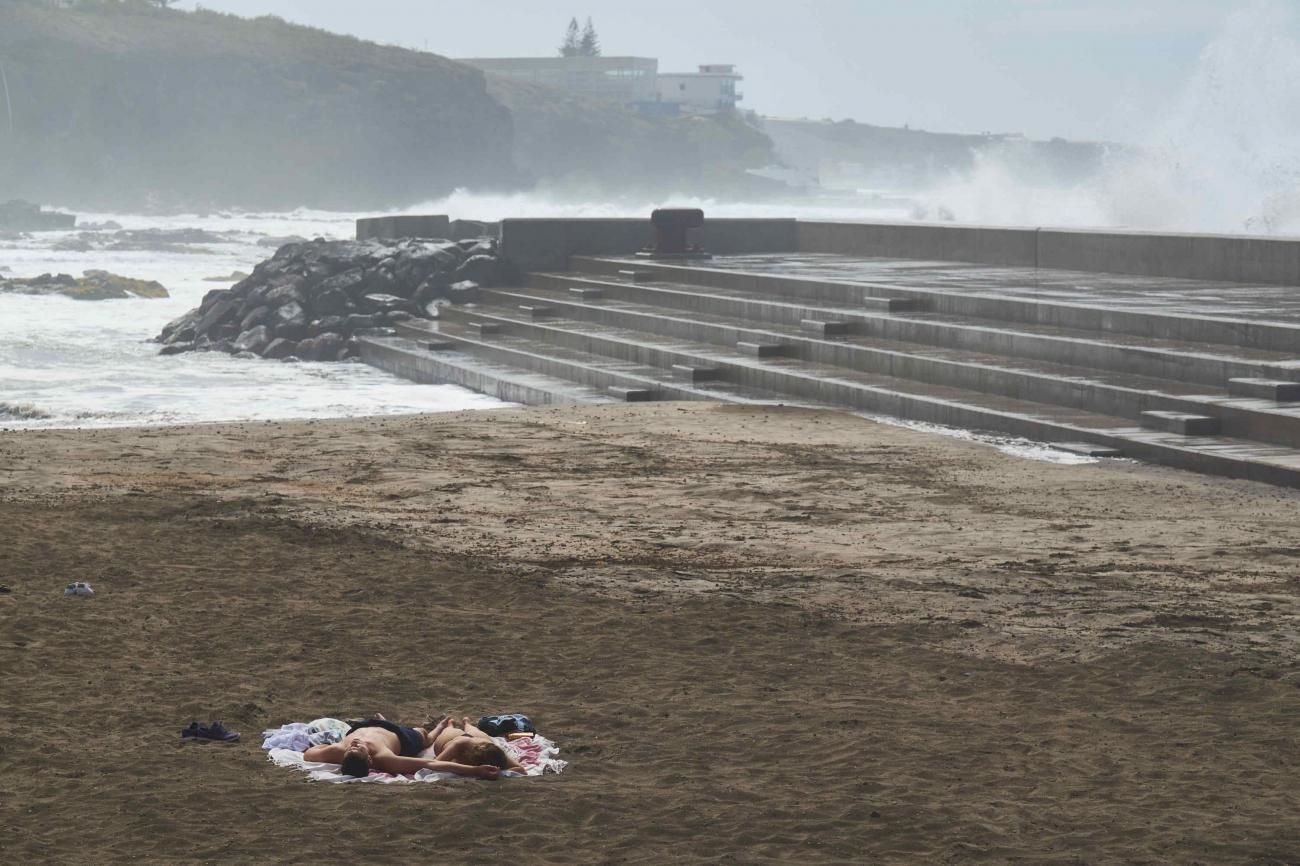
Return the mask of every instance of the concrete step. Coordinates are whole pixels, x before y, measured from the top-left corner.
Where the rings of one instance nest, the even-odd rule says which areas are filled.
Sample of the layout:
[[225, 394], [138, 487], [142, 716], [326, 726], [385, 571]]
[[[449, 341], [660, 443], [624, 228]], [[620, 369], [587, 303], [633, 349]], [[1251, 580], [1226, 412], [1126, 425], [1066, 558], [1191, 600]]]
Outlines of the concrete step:
[[782, 296], [759, 292], [747, 292], [725, 289], [712, 290], [708, 287], [622, 278], [617, 274], [600, 277], [580, 274], [547, 274], [529, 274], [529, 286], [560, 289], [597, 288], [607, 297], [635, 301], [640, 301], [683, 309], [757, 315], [757, 311], [745, 312], [746, 302], [783, 305], [787, 310], [774, 310], [772, 314], [788, 321], [799, 321], [798, 310], [811, 305], [833, 305], [861, 312], [902, 312], [922, 308], [915, 300], [903, 298], [878, 297], [858, 286], [836, 286], [829, 292], [809, 293], [810, 297]]
[[723, 378], [722, 370], [715, 366], [703, 366], [687, 364], [673, 364], [669, 370], [673, 377], [694, 383], [698, 382], [719, 380]]
[[[361, 359], [373, 366], [409, 380], [429, 384], [453, 384], [509, 402], [530, 405], [573, 404], [614, 402], [613, 398], [601, 391], [585, 387], [568, 380], [537, 373], [523, 367], [488, 363], [474, 356], [474, 343], [442, 340], [414, 339], [401, 336], [378, 337], [362, 336], [357, 338]], [[429, 349], [429, 343], [457, 347]]]
[[1149, 411], [1141, 413], [1142, 426], [1152, 429], [1159, 430], [1186, 436], [1213, 436], [1219, 432], [1220, 426], [1218, 419], [1210, 416], [1164, 411]]
[[827, 338], [850, 335], [856, 333], [855, 322], [832, 319], [816, 319], [806, 318], [800, 320], [800, 327], [811, 334], [821, 338]]
[[472, 326], [476, 332], [476, 335], [480, 337], [495, 336], [501, 334], [501, 325], [493, 322], [477, 322]]
[[[879, 296], [911, 300], [934, 312], [1002, 321], [1046, 324], [1105, 333], [1115, 333], [1289, 352], [1300, 348], [1300, 324], [1262, 319], [1178, 312], [1176, 306], [1145, 308], [1098, 293], [1095, 299], [1053, 301], [1048, 293], [1012, 292], [999, 285], [937, 287], [843, 280], [816, 279], [718, 266], [726, 260], [714, 260], [709, 268], [650, 262], [640, 269], [651, 271], [656, 281], [694, 285], [703, 288], [729, 288], [787, 297], [822, 291], [829, 285], [856, 287]], [[573, 271], [594, 275], [616, 275], [626, 264], [615, 258], [577, 256], [571, 261]], [[788, 271], [790, 265], [779, 257], [771, 257]]]
[[738, 341], [735, 345], [737, 350], [743, 354], [749, 355], [758, 358], [774, 358], [791, 353], [789, 347], [778, 341], [761, 342], [757, 341]]
[[[1123, 419], [838, 369], [790, 358], [763, 360], [743, 356], [731, 349], [709, 347], [709, 354], [699, 357], [684, 351], [673, 354], [677, 364], [717, 368], [726, 379], [726, 387], [713, 390], [687, 387], [667, 370], [644, 366], [636, 376], [598, 356], [577, 353], [554, 344], [528, 339], [514, 333], [498, 341], [476, 343], [474, 351], [492, 353], [495, 364], [507, 356], [520, 365], [551, 362], [549, 375], [559, 370], [600, 383], [601, 388], [617, 387], [653, 391], [662, 399], [682, 399], [682, 391], [690, 392], [686, 399], [747, 400], [739, 394], [794, 395], [785, 401], [801, 405], [832, 406], [962, 428], [1019, 436], [1039, 441], [1066, 443], [1074, 447], [1104, 446], [1128, 456], [1195, 470], [1300, 487], [1300, 450], [1260, 444], [1230, 437], [1197, 436], [1143, 428]], [[457, 340], [457, 330], [469, 334], [468, 322], [441, 322], [434, 326], [443, 336]], [[400, 329], [427, 341], [430, 331], [427, 322], [399, 324]], [[426, 356], [434, 356], [413, 339], [405, 339], [407, 347]], [[457, 314], [465, 318], [488, 316], [483, 312], [463, 310]], [[770, 397], [747, 402], [773, 402]], [[550, 327], [519, 322], [519, 326]], [[607, 389], [600, 396], [609, 400]]]
[[805, 320], [841, 322], [855, 334], [875, 340], [949, 347], [1141, 376], [1164, 378], [1225, 388], [1229, 378], [1272, 378], [1282, 380], [1300, 380], [1300, 346], [1293, 352], [1207, 345], [1182, 341], [1093, 332], [1034, 323], [1008, 324], [989, 320], [918, 311], [883, 314], [859, 307], [809, 303], [796, 299], [730, 289], [700, 289], [662, 284], [628, 287], [608, 279], [570, 275], [530, 274], [530, 286], [545, 291], [597, 289], [606, 297], [657, 308], [690, 310], [694, 315], [711, 315], [779, 325], [801, 325]]
[[[421, 348], [432, 339], [453, 341], [476, 361], [499, 368], [529, 371], [549, 380], [562, 381], [594, 390], [605, 396], [620, 400], [641, 399], [634, 392], [653, 392], [653, 399], [686, 400], [704, 400], [721, 399], [717, 388], [700, 388], [695, 382], [671, 379], [663, 369], [628, 360], [595, 354], [580, 348], [542, 342], [526, 336], [533, 324], [522, 319], [514, 320], [447, 308], [439, 321], [411, 320], [397, 324], [398, 337], [425, 355], [436, 358], [440, 355]], [[750, 402], [775, 401], [777, 394], [738, 393], [731, 398]], [[496, 324], [501, 335], [486, 342], [476, 337], [483, 324]], [[390, 365], [383, 367], [404, 376]], [[444, 360], [443, 369], [453, 365]], [[363, 352], [363, 360], [372, 360]], [[535, 402], [516, 399], [512, 402]]]
[[1276, 402], [1291, 402], [1300, 401], [1300, 382], [1284, 381], [1261, 378], [1234, 378], [1228, 380], [1228, 391], [1234, 395], [1269, 400]]
[[[1226, 392], [1173, 381], [1082, 370], [1065, 365], [1004, 358], [958, 349], [942, 349], [897, 343], [883, 349], [877, 341], [857, 336], [828, 341], [809, 336], [801, 330], [746, 327], [747, 322], [698, 313], [690, 317], [669, 315], [646, 305], [612, 301], [593, 307], [564, 299], [554, 301], [556, 315], [565, 318], [555, 327], [572, 330], [577, 322], [589, 323], [591, 334], [609, 333], [609, 329], [718, 346], [732, 346], [759, 357], [791, 356], [832, 366], [982, 392], [1127, 418], [1134, 424], [1145, 410], [1217, 415], [1226, 435], [1300, 448], [1300, 406], [1278, 406], [1275, 401], [1231, 398]], [[524, 302], [541, 303], [543, 293], [494, 290], [485, 293], [486, 309], [495, 310]], [[630, 336], [632, 344], [644, 342], [644, 337]], [[503, 318], [502, 328], [515, 328]]]
[[[598, 334], [567, 330], [563, 322], [533, 323], [511, 318], [520, 315], [513, 307], [478, 307], [447, 311], [437, 327], [442, 334], [455, 334], [459, 328], [469, 332], [472, 322], [497, 322], [509, 336], [480, 346], [494, 358], [532, 356], [559, 362], [545, 371], [552, 375], [570, 363], [623, 375], [625, 387], [673, 387], [673, 366], [706, 367], [717, 371], [721, 379], [763, 393], [786, 395], [790, 402], [844, 406], [886, 414], [898, 400], [913, 401], [932, 407], [922, 420], [1023, 435], [1016, 431], [1027, 425], [1041, 433], [1069, 430], [1068, 441], [1079, 441], [1081, 431], [1119, 428], [1133, 425], [1130, 420], [905, 380], [822, 365], [793, 358], [760, 358], [730, 347], [682, 343], [673, 348], [668, 343], [636, 342], [627, 335]], [[952, 419], [969, 413], [984, 423], [972, 424]], [[398, 326], [403, 333], [412, 333], [419, 324], [405, 321]], [[1009, 428], [1005, 419], [1015, 419]], [[626, 360], [635, 356], [641, 363]]]
[[618, 386], [610, 386], [605, 390], [617, 399], [624, 402], [649, 402], [660, 398], [660, 391], [650, 388], [630, 388]]
[[519, 307], [520, 312], [531, 319], [543, 319], [554, 315], [555, 311], [553, 307], [542, 304], [521, 304]]

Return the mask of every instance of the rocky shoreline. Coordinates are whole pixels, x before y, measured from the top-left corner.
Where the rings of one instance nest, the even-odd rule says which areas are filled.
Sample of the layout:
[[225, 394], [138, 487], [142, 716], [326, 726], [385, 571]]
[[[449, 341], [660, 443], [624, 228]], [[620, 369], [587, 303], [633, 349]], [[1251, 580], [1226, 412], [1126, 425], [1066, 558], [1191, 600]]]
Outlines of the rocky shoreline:
[[52, 275], [48, 273], [29, 279], [0, 280], [0, 293], [35, 295], [62, 295], [79, 300], [104, 300], [136, 297], [153, 299], [170, 297], [167, 289], [158, 282], [125, 277], [100, 270], [86, 270], [80, 279], [67, 274]]
[[0, 231], [15, 232], [48, 231], [75, 229], [77, 219], [75, 215], [45, 210], [40, 205], [20, 200], [11, 200], [0, 203]]
[[288, 360], [337, 361], [357, 357], [356, 336], [409, 318], [433, 318], [432, 305], [439, 301], [464, 302], [479, 286], [499, 283], [507, 273], [493, 238], [456, 241], [415, 239], [351, 241], [314, 241], [287, 244], [232, 287], [207, 292], [200, 305], [167, 325], [155, 340], [163, 344], [162, 355], [194, 351], [219, 351], [242, 357]]

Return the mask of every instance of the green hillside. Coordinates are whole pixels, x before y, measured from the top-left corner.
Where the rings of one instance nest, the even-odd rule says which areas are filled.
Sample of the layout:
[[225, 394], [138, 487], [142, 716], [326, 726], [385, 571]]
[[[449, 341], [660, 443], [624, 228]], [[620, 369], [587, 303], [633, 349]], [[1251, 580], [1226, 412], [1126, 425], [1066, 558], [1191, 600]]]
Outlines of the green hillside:
[[165, 9], [144, 0], [83, 0], [69, 4], [39, 0], [0, 0], [0, 58], [12, 104], [12, 130], [0, 105], [0, 190], [5, 196], [86, 207], [209, 206], [374, 208], [407, 204], [448, 193], [458, 187], [502, 190], [538, 183], [581, 181], [607, 185], [724, 183], [746, 165], [765, 162], [770, 142], [734, 118], [707, 121], [645, 120], [614, 106], [572, 99], [553, 91], [488, 81], [480, 71], [435, 55], [368, 43], [271, 18], [245, 19], [213, 12]]

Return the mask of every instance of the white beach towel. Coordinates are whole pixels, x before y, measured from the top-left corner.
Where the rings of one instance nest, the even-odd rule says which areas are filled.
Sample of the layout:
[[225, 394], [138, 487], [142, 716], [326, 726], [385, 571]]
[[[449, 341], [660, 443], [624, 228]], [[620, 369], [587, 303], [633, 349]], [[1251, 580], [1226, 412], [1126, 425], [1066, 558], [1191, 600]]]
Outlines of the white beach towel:
[[[306, 761], [303, 756], [304, 749], [276, 747], [301, 735], [308, 726], [304, 723], [291, 723], [264, 733], [264, 746], [268, 751], [268, 759], [279, 766], [294, 768], [308, 773], [311, 780], [335, 783], [360, 783], [405, 784], [421, 782], [433, 782], [464, 778], [451, 773], [422, 770], [411, 776], [372, 772], [366, 778], [357, 778], [341, 773], [339, 764]], [[493, 739], [527, 770], [526, 776], [540, 776], [546, 773], [560, 773], [568, 763], [558, 758], [559, 748], [547, 738], [536, 735], [532, 737], [509, 742], [502, 738]], [[501, 773], [502, 778], [524, 778], [525, 774], [508, 771]]]

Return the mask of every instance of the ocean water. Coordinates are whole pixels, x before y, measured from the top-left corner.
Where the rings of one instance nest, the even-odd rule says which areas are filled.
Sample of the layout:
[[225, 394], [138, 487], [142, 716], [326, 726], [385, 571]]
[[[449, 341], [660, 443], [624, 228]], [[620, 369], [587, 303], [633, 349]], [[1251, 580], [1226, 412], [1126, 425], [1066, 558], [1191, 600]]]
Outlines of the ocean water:
[[[71, 252], [55, 248], [77, 232], [42, 232], [0, 244], [0, 277], [32, 277], [46, 272], [78, 274], [96, 268], [135, 278], [156, 280], [168, 288], [171, 298], [80, 301], [62, 297], [0, 294], [0, 429], [147, 426], [227, 421], [348, 417], [497, 408], [510, 405], [459, 387], [415, 384], [359, 363], [295, 363], [237, 359], [217, 352], [162, 356], [152, 339], [166, 323], [197, 305], [208, 290], [230, 286], [232, 271], [247, 272], [275, 252], [271, 240], [286, 237], [345, 239], [354, 236], [356, 214], [297, 211], [292, 213], [155, 216], [79, 213], [81, 224], [114, 221], [126, 229], [199, 229], [219, 235], [220, 241], [186, 245], [169, 252], [111, 251]], [[807, 219], [906, 219], [905, 205], [877, 195], [825, 202], [749, 205], [683, 199], [625, 204], [560, 202], [533, 196], [456, 196], [411, 208], [407, 212], [449, 212], [463, 218], [493, 220], [503, 216], [645, 216], [654, 206], [701, 206], [714, 216], [795, 216]], [[876, 417], [880, 421], [980, 442], [1018, 457], [1051, 462], [1089, 462], [1028, 442], [980, 436], [963, 431]]]
[[420, 385], [402, 380], [362, 364], [272, 362], [240, 360], [216, 352], [162, 357], [152, 340], [166, 323], [196, 306], [209, 289], [229, 287], [233, 281], [209, 282], [208, 277], [227, 277], [235, 270], [246, 272], [276, 251], [258, 241], [292, 235], [341, 239], [353, 236], [355, 215], [310, 212], [278, 214], [234, 214], [151, 217], [122, 214], [79, 214], [81, 223], [113, 220], [126, 229], [202, 229], [219, 234], [221, 242], [187, 245], [177, 252], [61, 251], [53, 247], [76, 232], [40, 232], [18, 240], [0, 240], [0, 277], [32, 277], [46, 272], [77, 274], [97, 268], [133, 278], [156, 280], [168, 289], [171, 298], [80, 301], [57, 296], [26, 296], [0, 293], [0, 428], [39, 428], [132, 426], [265, 419], [316, 418], [449, 411], [503, 406], [500, 401], [453, 386]]
[[[196, 306], [207, 291], [232, 285], [231, 272], [247, 272], [276, 251], [271, 240], [288, 237], [346, 239], [354, 236], [356, 218], [373, 214], [318, 212], [189, 214], [162, 216], [81, 212], [77, 212], [81, 226], [112, 221], [127, 230], [201, 229], [219, 236], [219, 242], [187, 244], [167, 253], [95, 249], [86, 253], [56, 248], [81, 232], [41, 232], [0, 243], [1, 278], [29, 278], [45, 273], [79, 274], [95, 268], [133, 278], [159, 281], [170, 292], [170, 298], [80, 301], [57, 296], [29, 296], [0, 293], [0, 428], [39, 428], [134, 426], [267, 419], [319, 418], [486, 409], [508, 405], [459, 387], [415, 384], [358, 363], [287, 363], [238, 359], [218, 353], [193, 353], [163, 357], [152, 340], [169, 321]], [[794, 215], [809, 218], [900, 218], [900, 209], [872, 198], [867, 205], [835, 202], [825, 205], [728, 205], [696, 201], [596, 203], [522, 195], [484, 196], [462, 193], [406, 209], [412, 213], [448, 213], [457, 218], [496, 220], [506, 216], [647, 216], [656, 205], [704, 205], [712, 215]], [[98, 234], [103, 243], [111, 241], [111, 230]]]

